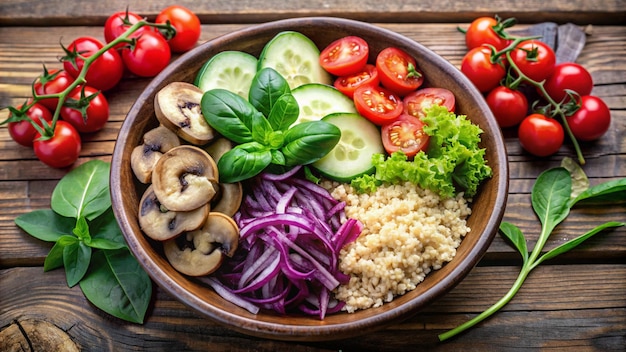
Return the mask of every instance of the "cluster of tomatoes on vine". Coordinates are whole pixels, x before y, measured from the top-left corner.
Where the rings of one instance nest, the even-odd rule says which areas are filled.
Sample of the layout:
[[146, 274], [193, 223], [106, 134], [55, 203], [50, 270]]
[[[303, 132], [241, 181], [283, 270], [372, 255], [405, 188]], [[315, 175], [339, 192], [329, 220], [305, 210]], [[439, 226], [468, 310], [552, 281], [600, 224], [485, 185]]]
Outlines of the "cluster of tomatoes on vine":
[[7, 124], [9, 133], [13, 140], [23, 146], [32, 147], [38, 159], [48, 166], [56, 168], [66, 167], [76, 162], [82, 147], [80, 134], [97, 132], [103, 128], [109, 119], [109, 105], [104, 92], [111, 90], [129, 73], [141, 77], [153, 77], [163, 70], [169, 63], [173, 52], [186, 52], [196, 45], [201, 33], [201, 25], [197, 16], [185, 7], [174, 5], [161, 10], [153, 24], [129, 10], [113, 13], [106, 21], [104, 27], [104, 43], [94, 37], [84, 36], [74, 39], [67, 47], [62, 45], [64, 56], [60, 58], [62, 69], [49, 70], [44, 66], [43, 73], [32, 83], [32, 95], [19, 107], [7, 107], [10, 117], [1, 124]]
[[[593, 141], [605, 134], [610, 125], [610, 110], [603, 100], [591, 94], [593, 86], [592, 76], [582, 65], [572, 62], [557, 63], [554, 50], [536, 37], [516, 37], [510, 35], [505, 31], [516, 23], [514, 19], [501, 20], [498, 16], [494, 18], [480, 17], [474, 20], [465, 32], [465, 38], [468, 51], [462, 60], [461, 70], [486, 97], [487, 103], [502, 128], [517, 127], [519, 141], [523, 148], [530, 153], [537, 156], [548, 156], [557, 152], [563, 144], [566, 134], [571, 139], [580, 162], [585, 163], [577, 141]], [[536, 99], [530, 103], [529, 98]]]

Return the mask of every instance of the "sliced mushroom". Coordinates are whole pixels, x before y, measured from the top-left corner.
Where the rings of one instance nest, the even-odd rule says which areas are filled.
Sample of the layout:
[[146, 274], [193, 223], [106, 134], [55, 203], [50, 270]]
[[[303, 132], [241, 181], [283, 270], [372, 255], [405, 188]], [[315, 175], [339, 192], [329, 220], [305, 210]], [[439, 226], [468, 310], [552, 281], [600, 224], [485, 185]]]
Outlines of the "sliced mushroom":
[[155, 240], [164, 241], [175, 237], [184, 232], [198, 229], [205, 223], [208, 217], [211, 205], [207, 204], [191, 211], [183, 212], [171, 211], [162, 206], [153, 190], [152, 184], [145, 191], [140, 202], [139, 213], [138, 215], [140, 227], [147, 236]]
[[220, 138], [217, 138], [204, 148], [208, 153], [217, 163], [223, 154], [230, 150], [234, 147], [234, 143], [230, 140], [221, 136]]
[[243, 197], [243, 192], [241, 182], [235, 183], [220, 183], [218, 186], [219, 188], [216, 195], [211, 203], [212, 211], [219, 212], [232, 217], [238, 210], [241, 204]]
[[166, 152], [175, 147], [180, 145], [180, 141], [177, 135], [169, 129], [163, 126], [160, 126], [145, 133], [143, 137], [143, 144], [135, 147], [131, 154], [131, 167], [138, 180], [143, 183], [150, 183], [154, 166], [160, 157]]
[[200, 104], [203, 93], [200, 89], [192, 84], [184, 82], [173, 82], [164, 87], [156, 94], [154, 103], [156, 116], [160, 123], [174, 131], [178, 135], [185, 140], [196, 145], [203, 145], [209, 142], [215, 137], [216, 133], [209, 125], [202, 114]]
[[197, 230], [183, 234], [179, 237], [163, 242], [165, 255], [172, 266], [181, 273], [192, 276], [201, 276], [210, 274], [219, 268], [224, 256], [232, 256], [235, 252], [238, 246], [239, 238], [239, 229], [235, 222], [229, 217], [223, 214], [211, 212], [204, 226]]
[[167, 151], [157, 162], [152, 173], [152, 180], [155, 194], [159, 200], [168, 210], [179, 211], [189, 211], [200, 207], [210, 202], [216, 192], [213, 184], [218, 182], [218, 171], [214, 160], [203, 150], [197, 147], [188, 145], [183, 145]]

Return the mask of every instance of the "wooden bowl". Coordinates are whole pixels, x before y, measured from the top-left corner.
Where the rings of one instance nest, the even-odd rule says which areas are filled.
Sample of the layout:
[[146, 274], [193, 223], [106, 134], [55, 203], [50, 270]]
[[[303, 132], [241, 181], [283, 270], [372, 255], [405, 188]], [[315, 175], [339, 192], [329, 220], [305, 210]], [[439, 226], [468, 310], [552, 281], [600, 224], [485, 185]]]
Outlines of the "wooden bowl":
[[[497, 231], [504, 212], [508, 191], [508, 165], [506, 151], [498, 125], [481, 95], [456, 67], [419, 43], [393, 32], [370, 24], [338, 18], [298, 18], [250, 26], [202, 44], [174, 61], [150, 83], [131, 108], [121, 128], [112, 158], [111, 189], [113, 206], [118, 222], [132, 252], [153, 280], [163, 289], [183, 303], [217, 322], [237, 331], [254, 336], [283, 340], [312, 341], [348, 338], [380, 329], [414, 315], [458, 284], [478, 262], [486, 251]], [[396, 46], [413, 55], [430, 85], [449, 89], [456, 95], [457, 113], [466, 115], [483, 129], [482, 147], [486, 148], [486, 157], [494, 175], [482, 185], [471, 206], [473, 211], [467, 222], [472, 230], [463, 240], [454, 259], [439, 270], [430, 273], [416, 289], [378, 308], [329, 315], [321, 322], [319, 318], [296, 315], [282, 316], [265, 310], [255, 315], [223, 299], [208, 287], [195, 283], [172, 268], [160, 251], [140, 230], [137, 217], [138, 203], [144, 188], [136, 180], [130, 167], [131, 149], [140, 144], [143, 133], [157, 125], [153, 104], [155, 93], [170, 82], [181, 81], [192, 82], [201, 66], [214, 55], [225, 50], [245, 51], [257, 56], [263, 47], [274, 35], [285, 30], [299, 31], [309, 37], [321, 48], [338, 38], [348, 35], [358, 35], [369, 43], [372, 57], [385, 47]]]

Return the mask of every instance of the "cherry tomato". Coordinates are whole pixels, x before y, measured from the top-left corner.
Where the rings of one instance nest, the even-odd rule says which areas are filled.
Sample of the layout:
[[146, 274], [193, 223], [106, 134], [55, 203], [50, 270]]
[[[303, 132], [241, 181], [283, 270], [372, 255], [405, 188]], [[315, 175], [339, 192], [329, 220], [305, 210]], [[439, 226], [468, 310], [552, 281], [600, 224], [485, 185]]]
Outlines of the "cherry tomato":
[[505, 77], [506, 71], [502, 63], [491, 63], [492, 54], [491, 49], [485, 46], [481, 46], [468, 51], [462, 60], [461, 66], [461, 70], [480, 91], [485, 93], [498, 86], [501, 80]]
[[345, 95], [353, 99], [354, 92], [359, 86], [366, 85], [371, 85], [375, 86], [379, 84], [378, 72], [374, 65], [367, 64], [362, 70], [351, 75], [338, 77], [334, 82], [333, 86]]
[[[7, 127], [10, 135], [13, 140], [19, 144], [28, 147], [33, 147], [33, 141], [37, 133], [37, 131], [29, 120], [22, 120], [17, 122], [9, 122]], [[28, 110], [24, 112], [24, 117], [28, 117], [34, 121], [40, 126], [42, 126], [41, 118], [48, 122], [51, 122], [53, 117], [50, 111], [44, 106], [38, 103], [34, 103]], [[17, 109], [21, 111], [21, 106]], [[12, 112], [9, 117], [13, 116]]]
[[379, 86], [367, 86], [359, 86], [354, 93], [354, 99], [356, 110], [363, 116], [375, 124], [380, 126], [390, 122], [397, 118], [402, 113], [403, 107], [400, 97], [388, 90]]
[[526, 96], [521, 92], [517, 90], [513, 90], [505, 86], [498, 86], [489, 92], [486, 98], [487, 103], [495, 117], [500, 127], [504, 128], [518, 125], [527, 115], [528, 111], [528, 102]]
[[596, 140], [606, 133], [609, 128], [611, 121], [610, 110], [603, 100], [595, 96], [581, 96], [580, 107], [573, 115], [566, 117], [569, 127], [577, 140], [588, 141]]
[[73, 126], [67, 122], [62, 120], [58, 120], [55, 125], [54, 134], [50, 139], [41, 139], [41, 134], [37, 134], [33, 143], [34, 152], [40, 161], [49, 166], [55, 168], [61, 168], [66, 167], [74, 163], [77, 159], [81, 150], [81, 139], [79, 134]]
[[[110, 89], [117, 85], [121, 79], [124, 72], [124, 65], [117, 51], [113, 49], [109, 49], [94, 61], [89, 68], [85, 77], [86, 83], [96, 89], [105, 91]], [[75, 52], [81, 56], [86, 58], [91, 56], [104, 46], [98, 39], [91, 37], [80, 37], [71, 42], [67, 49], [70, 53]], [[84, 65], [83, 59], [79, 57], [69, 58], [70, 54], [63, 59], [64, 70], [74, 77], [78, 76]]]
[[[37, 95], [45, 95], [61, 93], [73, 83], [75, 78], [70, 75], [69, 73], [63, 70], [51, 70], [46, 74], [44, 74], [37, 78], [36, 82], [34, 84], [34, 90]], [[37, 101], [52, 111], [56, 110], [58, 102], [58, 98], [48, 98]]]
[[401, 49], [393, 47], [388, 47], [380, 52], [376, 59], [376, 67], [378, 71], [381, 85], [398, 95], [403, 96], [415, 90], [421, 86], [424, 80], [423, 73], [417, 67], [415, 59]]
[[494, 29], [494, 26], [498, 26], [498, 22], [495, 18], [485, 17], [479, 17], [474, 20], [467, 29], [465, 36], [466, 45], [469, 50], [486, 44], [493, 45], [498, 51], [503, 49], [508, 46], [509, 40], [500, 37]]
[[525, 150], [534, 155], [542, 157], [551, 155], [557, 152], [562, 145], [564, 140], [564, 130], [560, 123], [554, 119], [541, 114], [531, 114], [524, 118], [520, 124], [518, 131], [518, 136], [520, 143]]
[[404, 109], [404, 113], [410, 115], [420, 118], [424, 117], [426, 114], [424, 110], [434, 105], [444, 106], [451, 112], [455, 112], [455, 98], [452, 92], [444, 88], [422, 88], [408, 95], [403, 98]]
[[[103, 128], [109, 118], [109, 108], [108, 101], [102, 93], [92, 87], [86, 86], [84, 88], [84, 96], [87, 97], [97, 94], [94, 98], [89, 101], [89, 105], [86, 109], [86, 116], [82, 115], [81, 111], [71, 107], [63, 106], [60, 112], [62, 119], [70, 123], [78, 132], [85, 133], [95, 132]], [[82, 87], [78, 85], [68, 96], [69, 99], [80, 100], [81, 96]]]
[[135, 39], [135, 43], [132, 48], [126, 47], [122, 49], [122, 58], [127, 68], [135, 75], [143, 77], [151, 77], [155, 76], [167, 66], [171, 57], [171, 52], [169, 46], [164, 37], [157, 33], [151, 32], [144, 32], [136, 36], [130, 35]]
[[381, 134], [383, 145], [388, 154], [398, 151], [402, 151], [408, 158], [412, 158], [420, 151], [426, 151], [431, 137], [424, 132], [423, 128], [425, 124], [418, 118], [407, 114], [402, 114], [391, 123], [382, 125]]
[[576, 63], [568, 62], [555, 65], [553, 72], [548, 78], [544, 84], [544, 87], [549, 96], [557, 102], [563, 101], [568, 96], [564, 89], [569, 89], [575, 91], [581, 96], [589, 95], [591, 93], [593, 86], [593, 80], [591, 75], [583, 66]]
[[172, 5], [162, 10], [157, 17], [155, 23], [166, 23], [168, 20], [172, 26], [176, 29], [176, 33], [173, 38], [169, 39], [168, 43], [172, 52], [184, 52], [189, 50], [195, 46], [201, 35], [201, 24], [199, 19], [192, 11], [185, 7], [178, 5]]
[[520, 43], [511, 53], [511, 58], [524, 75], [537, 82], [540, 82], [547, 78], [553, 71], [556, 61], [556, 57], [552, 48], [545, 43], [538, 40], [528, 40]]
[[337, 76], [345, 76], [355, 74], [362, 71], [367, 62], [369, 54], [369, 46], [362, 38], [355, 36], [347, 36], [334, 41], [321, 51], [319, 60], [322, 67], [328, 72]]
[[[104, 27], [104, 37], [106, 42], [109, 43], [120, 36], [130, 28], [132, 24], [134, 24], [142, 20], [142, 17], [133, 12], [127, 11], [120, 11], [111, 15], [106, 21]], [[133, 33], [140, 33], [144, 31], [154, 31], [154, 27], [143, 26]], [[114, 47], [120, 49], [127, 44], [123, 43], [120, 43]]]

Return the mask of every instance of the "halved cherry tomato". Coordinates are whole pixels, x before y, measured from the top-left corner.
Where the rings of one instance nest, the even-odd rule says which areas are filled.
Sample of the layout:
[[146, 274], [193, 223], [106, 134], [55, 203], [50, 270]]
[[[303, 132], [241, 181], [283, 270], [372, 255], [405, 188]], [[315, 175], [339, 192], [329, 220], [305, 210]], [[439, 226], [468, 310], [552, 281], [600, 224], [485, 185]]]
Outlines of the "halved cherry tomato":
[[[81, 111], [71, 107], [63, 106], [60, 112], [62, 119], [70, 123], [78, 132], [85, 133], [95, 132], [103, 128], [109, 118], [109, 107], [108, 102], [104, 95], [92, 87], [86, 86], [84, 88], [84, 96], [89, 97], [95, 94], [98, 94], [89, 101], [89, 105], [86, 109], [86, 116], [82, 115]], [[82, 86], [77, 86], [67, 97], [76, 101], [81, 100], [81, 94]]]
[[388, 47], [380, 52], [376, 59], [376, 67], [379, 73], [381, 85], [398, 95], [403, 96], [415, 90], [421, 86], [424, 80], [423, 74], [417, 67], [415, 59], [401, 49], [393, 47]]
[[569, 126], [576, 139], [583, 141], [590, 141], [598, 139], [608, 131], [611, 121], [610, 110], [603, 100], [595, 96], [582, 96], [580, 100], [580, 108], [572, 115], [566, 117]]
[[528, 111], [528, 102], [526, 96], [518, 90], [513, 90], [505, 86], [498, 86], [489, 92], [486, 98], [487, 103], [495, 117], [500, 127], [505, 128], [518, 125], [527, 115]]
[[[34, 84], [34, 90], [37, 95], [48, 95], [60, 93], [69, 87], [73, 83], [75, 78], [73, 77], [67, 72], [63, 70], [58, 70], [54, 69], [39, 76]], [[37, 101], [52, 111], [56, 110], [58, 102], [58, 98], [48, 98]]]
[[165, 38], [160, 34], [148, 31], [137, 35], [130, 35], [136, 41], [132, 48], [124, 47], [121, 52], [123, 61], [127, 68], [133, 73], [138, 76], [145, 77], [151, 77], [155, 76], [165, 68], [169, 63], [171, 56], [171, 50]]
[[461, 70], [480, 91], [485, 93], [498, 86], [500, 82], [506, 75], [506, 71], [502, 63], [491, 63], [492, 53], [490, 48], [486, 46], [480, 46], [468, 51], [462, 60], [461, 66]]
[[[21, 145], [28, 147], [32, 147], [34, 138], [38, 132], [33, 126], [32, 122], [26, 119], [15, 122], [9, 122], [7, 127], [10, 135], [14, 141]], [[38, 103], [34, 103], [27, 111], [23, 112], [23, 115], [19, 114], [15, 116], [11, 113], [8, 117], [21, 118], [30, 118], [40, 126], [42, 126], [41, 119], [51, 123], [53, 117], [50, 111], [44, 106]], [[20, 106], [16, 108], [21, 112], [22, 107]]]
[[157, 17], [155, 21], [157, 23], [166, 23], [168, 20], [172, 26], [176, 29], [176, 35], [167, 41], [172, 52], [184, 52], [189, 50], [195, 46], [201, 34], [201, 24], [197, 15], [187, 8], [180, 5], [172, 5], [162, 10]]
[[397, 118], [402, 113], [403, 107], [401, 98], [385, 88], [378, 86], [367, 86], [359, 86], [354, 93], [354, 98], [355, 106], [358, 112], [373, 123], [380, 126], [390, 122]]
[[33, 144], [34, 151], [39, 160], [50, 167], [57, 168], [67, 167], [75, 162], [79, 156], [81, 149], [81, 139], [79, 134], [73, 126], [67, 122], [59, 119], [56, 123], [53, 136], [48, 139], [41, 139], [39, 132], [35, 137]]
[[536, 40], [528, 40], [520, 43], [511, 53], [511, 58], [513, 62], [521, 71], [525, 75], [529, 78], [537, 82], [540, 82], [547, 78], [553, 71], [556, 61], [555, 53], [551, 47], [542, 41]]
[[366, 85], [373, 85], [375, 86], [379, 84], [378, 72], [374, 65], [367, 64], [363, 69], [356, 73], [350, 75], [338, 77], [334, 82], [334, 87], [336, 88], [345, 95], [353, 99], [354, 92], [359, 86]]
[[581, 65], [571, 62], [566, 62], [555, 65], [554, 69], [551, 75], [549, 76], [544, 84], [544, 87], [550, 97], [557, 102], [564, 100], [567, 96], [566, 89], [573, 90], [581, 96], [589, 95], [593, 88], [593, 80], [591, 74]]
[[446, 107], [451, 112], [455, 112], [455, 98], [453, 93], [447, 89], [443, 88], [422, 88], [408, 95], [403, 98], [404, 109], [404, 113], [410, 115], [420, 118], [424, 117], [426, 114], [424, 110], [434, 105], [438, 105]]
[[533, 155], [543, 157], [551, 155], [557, 152], [562, 145], [564, 140], [564, 130], [560, 123], [554, 119], [541, 114], [534, 113], [524, 118], [521, 123], [518, 130], [518, 138], [521, 145], [524, 149]]
[[[86, 84], [99, 90], [108, 90], [114, 87], [121, 79], [124, 72], [124, 65], [121, 58], [116, 50], [110, 48], [94, 61], [89, 68], [85, 77]], [[84, 61], [81, 57], [88, 58], [105, 46], [98, 39], [91, 37], [79, 37], [72, 41], [67, 48], [68, 54], [63, 59], [64, 70], [74, 77], [78, 77], [84, 65]]]
[[465, 34], [466, 47], [470, 50], [485, 44], [494, 46], [498, 51], [504, 49], [509, 44], [509, 40], [500, 37], [494, 28], [499, 25], [498, 20], [490, 17], [479, 17], [472, 22], [468, 28]]
[[397, 151], [402, 151], [408, 158], [412, 158], [420, 151], [426, 151], [431, 137], [425, 133], [423, 129], [425, 124], [418, 118], [407, 114], [401, 114], [397, 119], [390, 123], [382, 126], [381, 135], [384, 148], [390, 154]]
[[336, 76], [345, 76], [354, 74], [363, 69], [367, 62], [369, 54], [369, 46], [365, 40], [356, 36], [347, 36], [334, 41], [321, 51], [319, 59], [320, 65], [328, 72]]

